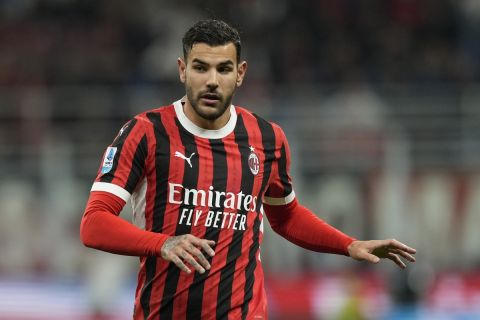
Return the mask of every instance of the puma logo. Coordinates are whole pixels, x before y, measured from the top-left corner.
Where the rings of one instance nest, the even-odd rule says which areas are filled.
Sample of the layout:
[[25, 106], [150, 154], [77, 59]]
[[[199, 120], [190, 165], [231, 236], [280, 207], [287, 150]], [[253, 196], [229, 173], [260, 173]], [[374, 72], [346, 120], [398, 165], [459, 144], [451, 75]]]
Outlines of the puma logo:
[[191, 158], [192, 158], [194, 154], [195, 156], [195, 153], [193, 153], [187, 158], [185, 155], [178, 151], [176, 151], [174, 155], [176, 157], [178, 157], [182, 159], [187, 161], [191, 168], [192, 168]]

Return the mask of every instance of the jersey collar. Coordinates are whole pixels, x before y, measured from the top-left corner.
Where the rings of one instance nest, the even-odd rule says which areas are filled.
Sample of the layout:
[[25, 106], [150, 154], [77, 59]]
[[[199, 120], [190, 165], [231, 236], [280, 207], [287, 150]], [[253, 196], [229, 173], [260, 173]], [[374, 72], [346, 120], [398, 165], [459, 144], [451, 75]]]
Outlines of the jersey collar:
[[219, 129], [215, 130], [210, 130], [202, 128], [193, 123], [190, 119], [188, 119], [184, 112], [183, 107], [181, 100], [179, 100], [173, 103], [176, 114], [182, 126], [189, 132], [197, 136], [202, 138], [213, 139], [220, 139], [225, 137], [231, 133], [234, 129], [237, 121], [237, 116], [234, 105], [230, 105], [230, 117], [228, 121], [225, 126]]

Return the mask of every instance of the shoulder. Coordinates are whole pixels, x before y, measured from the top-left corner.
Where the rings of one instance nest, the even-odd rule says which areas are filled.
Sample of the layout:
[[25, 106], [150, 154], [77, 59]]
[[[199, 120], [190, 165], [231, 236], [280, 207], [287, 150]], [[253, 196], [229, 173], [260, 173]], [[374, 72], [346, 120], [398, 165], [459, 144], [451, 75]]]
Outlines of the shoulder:
[[140, 121], [147, 125], [152, 125], [153, 119], [160, 117], [170, 116], [174, 116], [175, 112], [173, 104], [170, 104], [147, 110], [141, 113], [136, 115], [134, 118], [136, 121]]
[[149, 132], [153, 132], [154, 127], [158, 126], [162, 121], [166, 117], [174, 117], [175, 115], [173, 104], [162, 106], [155, 108], [146, 110], [136, 115], [132, 118], [126, 123], [129, 124], [134, 123], [136, 127], [141, 128], [145, 131]]
[[117, 136], [117, 139], [122, 136], [142, 136], [146, 134], [148, 136], [153, 134], [155, 130], [155, 127], [159, 125], [164, 117], [175, 113], [172, 105], [166, 105], [153, 109], [147, 110], [134, 116], [122, 126]]
[[236, 111], [237, 115], [241, 116], [245, 121], [255, 121], [258, 125], [259, 129], [267, 136], [275, 137], [276, 140], [280, 140], [282, 141], [286, 139], [284, 132], [280, 125], [272, 121], [267, 120], [255, 113], [243, 107], [235, 106]]
[[260, 127], [265, 127], [275, 131], [277, 134], [277, 130], [279, 132], [283, 132], [281, 126], [274, 122], [267, 120], [266, 119], [251, 111], [243, 107], [239, 106], [235, 106], [236, 111], [237, 115], [241, 116], [243, 119], [256, 121]]

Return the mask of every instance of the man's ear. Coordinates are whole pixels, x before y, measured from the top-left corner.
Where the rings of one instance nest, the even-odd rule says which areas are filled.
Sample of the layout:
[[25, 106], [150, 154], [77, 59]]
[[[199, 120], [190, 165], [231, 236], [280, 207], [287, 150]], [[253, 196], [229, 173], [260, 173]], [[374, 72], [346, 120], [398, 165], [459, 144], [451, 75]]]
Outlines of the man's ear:
[[237, 79], [236, 83], [237, 87], [240, 87], [242, 85], [247, 69], [248, 66], [246, 61], [243, 61], [238, 64], [237, 73]]
[[180, 81], [183, 83], [185, 83], [186, 79], [186, 64], [183, 58], [179, 57], [177, 60], [179, 75]]

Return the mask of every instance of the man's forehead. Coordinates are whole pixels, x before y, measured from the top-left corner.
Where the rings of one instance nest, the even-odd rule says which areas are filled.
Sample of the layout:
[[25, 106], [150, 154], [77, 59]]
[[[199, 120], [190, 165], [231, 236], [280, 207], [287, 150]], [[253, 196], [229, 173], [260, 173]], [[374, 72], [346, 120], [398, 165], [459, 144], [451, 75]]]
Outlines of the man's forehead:
[[188, 60], [193, 61], [194, 59], [199, 60], [210, 63], [223, 62], [227, 61], [236, 62], [236, 46], [232, 43], [228, 43], [224, 45], [212, 46], [205, 43], [194, 43], [188, 55]]

